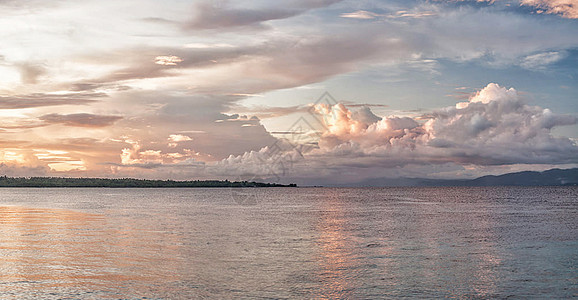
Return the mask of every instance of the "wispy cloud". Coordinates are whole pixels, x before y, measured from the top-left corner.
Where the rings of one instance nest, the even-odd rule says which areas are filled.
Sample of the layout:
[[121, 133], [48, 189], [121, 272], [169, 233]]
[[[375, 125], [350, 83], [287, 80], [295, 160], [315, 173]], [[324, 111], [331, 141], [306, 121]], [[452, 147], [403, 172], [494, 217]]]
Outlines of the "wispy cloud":
[[66, 114], [68, 115], [58, 114], [54, 113], [41, 116], [39, 119], [47, 123], [52, 124], [60, 124], [68, 126], [83, 127], [104, 127], [109, 126], [124, 117], [119, 116], [99, 115], [86, 113]]
[[564, 53], [557, 51], [550, 52], [546, 52], [525, 56], [520, 64], [523, 68], [530, 69], [543, 69], [547, 66], [558, 61], [559, 61], [565, 57]]
[[401, 10], [392, 15], [388, 15], [389, 18], [420, 18], [429, 17], [437, 15], [437, 13], [433, 11], [409, 11]]
[[72, 93], [56, 94], [34, 93], [36, 94], [8, 96], [0, 96], [0, 109], [17, 109], [38, 107], [70, 105], [87, 105], [102, 100], [102, 98], [107, 97], [107, 95], [103, 93]]
[[296, 1], [286, 1], [281, 9], [279, 6], [273, 7], [267, 7], [255, 9], [248, 9], [232, 7], [228, 1], [213, 2], [205, 1], [197, 4], [194, 11], [195, 17], [184, 25], [184, 29], [191, 30], [221, 29], [245, 27], [262, 28], [263, 22], [284, 19], [296, 16], [306, 12], [312, 9], [328, 6], [343, 0], [300, 0]]
[[342, 13], [339, 17], [345, 18], [365, 20], [370, 20], [384, 18], [388, 18], [392, 19], [399, 18], [413, 18], [417, 19], [427, 17], [435, 16], [438, 14], [433, 11], [421, 11], [417, 10], [413, 11], [401, 10], [396, 12], [392, 14], [380, 14], [370, 11], [361, 10], [350, 13]]
[[343, 13], [339, 16], [343, 18], [362, 19], [368, 20], [370, 19], [374, 19], [383, 15], [368, 11], [363, 10], [359, 10], [351, 13]]
[[280, 107], [258, 106], [251, 107], [247, 107], [236, 105], [229, 108], [233, 111], [244, 114], [255, 116], [259, 118], [259, 119], [263, 119], [279, 117], [301, 112], [306, 112], [310, 110], [310, 106], [298, 106]]

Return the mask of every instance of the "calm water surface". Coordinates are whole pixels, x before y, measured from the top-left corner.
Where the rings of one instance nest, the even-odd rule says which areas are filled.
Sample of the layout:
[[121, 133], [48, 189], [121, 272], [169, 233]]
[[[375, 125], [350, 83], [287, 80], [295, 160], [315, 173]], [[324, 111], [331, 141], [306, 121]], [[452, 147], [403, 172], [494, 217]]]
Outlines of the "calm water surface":
[[47, 298], [129, 299], [266, 298], [371, 299], [400, 297], [415, 298], [451, 297], [456, 298], [578, 298], [578, 187], [500, 188], [410, 188], [354, 189], [310, 188], [228, 189], [0, 189], [0, 299]]

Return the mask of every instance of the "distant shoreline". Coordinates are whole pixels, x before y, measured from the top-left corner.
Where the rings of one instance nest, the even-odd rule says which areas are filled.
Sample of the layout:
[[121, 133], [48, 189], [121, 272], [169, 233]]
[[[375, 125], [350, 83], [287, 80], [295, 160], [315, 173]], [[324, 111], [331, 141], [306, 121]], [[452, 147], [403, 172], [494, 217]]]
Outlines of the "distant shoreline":
[[204, 180], [186, 181], [164, 180], [154, 180], [127, 178], [116, 179], [102, 178], [75, 178], [53, 177], [14, 177], [0, 176], [0, 188], [23, 188], [27, 187], [32, 188], [252, 188], [275, 187], [297, 187], [297, 184], [283, 184], [256, 182], [252, 181]]

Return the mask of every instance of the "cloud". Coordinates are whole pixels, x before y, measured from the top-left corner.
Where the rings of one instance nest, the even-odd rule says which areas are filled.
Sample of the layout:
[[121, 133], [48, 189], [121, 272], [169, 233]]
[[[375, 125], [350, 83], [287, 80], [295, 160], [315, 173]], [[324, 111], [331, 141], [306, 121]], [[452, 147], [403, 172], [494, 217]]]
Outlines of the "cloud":
[[[493, 11], [468, 7], [459, 9], [444, 9], [441, 4], [429, 4], [415, 9], [410, 9], [396, 15], [414, 14], [413, 18], [381, 18], [379, 22], [361, 22], [355, 26], [339, 28], [339, 35], [326, 35], [324, 30], [332, 30], [332, 26], [320, 28], [318, 34], [297, 34], [300, 30], [290, 34], [260, 39], [232, 40], [217, 40], [201, 43], [190, 43], [172, 47], [132, 47], [85, 57], [90, 63], [109, 65], [112, 70], [103, 76], [77, 82], [76, 89], [113, 85], [139, 87], [165, 84], [178, 89], [194, 89], [197, 93], [253, 94], [272, 90], [295, 87], [322, 81], [332, 76], [346, 73], [381, 64], [391, 64], [390, 70], [398, 66], [411, 70], [423, 70], [431, 76], [439, 75], [439, 69], [447, 59], [460, 62], [476, 60], [496, 66], [520, 65], [525, 57], [558, 49], [563, 49], [576, 46], [576, 42], [566, 36], [578, 31], [562, 21], [537, 26], [533, 17], [499, 11]], [[532, 33], [519, 45], [512, 47], [515, 37], [520, 35], [520, 28]], [[422, 12], [434, 12], [439, 16], [428, 18], [414, 18]], [[225, 4], [215, 10], [236, 10], [232, 6]], [[310, 7], [300, 2], [290, 2], [296, 7]], [[279, 28], [283, 33], [287, 28]]]
[[10, 163], [0, 162], [0, 172], [3, 176], [18, 177], [42, 176], [46, 176], [49, 170], [47, 167], [37, 166], [39, 167], [29, 167], [16, 163]]
[[[197, 160], [205, 158], [201, 154], [190, 149], [184, 149], [180, 152], [165, 152], [161, 150], [144, 150], [140, 142], [131, 140], [125, 140], [132, 146], [129, 148], [124, 148], [120, 154], [121, 164], [112, 164], [118, 167], [153, 169], [188, 165], [189, 166], [204, 166], [205, 162]], [[177, 145], [171, 146], [174, 141], [168, 145], [173, 149]], [[193, 139], [186, 139], [182, 141], [189, 141]]]
[[33, 93], [35, 94], [8, 96], [0, 96], [0, 109], [17, 109], [49, 106], [72, 105], [87, 105], [98, 101], [102, 98], [107, 97], [107, 95], [103, 93], [69, 93], [59, 94], [37, 93]]
[[431, 163], [452, 162], [463, 164], [479, 164], [483, 165], [529, 163], [578, 163], [578, 146], [570, 139], [553, 137], [550, 132], [553, 127], [576, 124], [576, 118], [568, 115], [558, 115], [547, 109], [526, 105], [516, 90], [503, 88], [496, 84], [489, 84], [470, 99], [467, 103], [433, 112], [433, 117], [423, 124], [412, 118], [386, 117], [377, 122], [371, 123], [364, 122], [342, 106], [321, 108], [320, 112], [326, 115], [330, 113], [328, 128], [319, 143], [321, 150], [331, 154], [342, 153], [365, 156], [384, 155], [384, 163], [393, 165], [415, 162]]
[[578, 34], [577, 28], [573, 23], [566, 20], [555, 20], [545, 23], [536, 22], [536, 18], [528, 15], [492, 7], [476, 8], [468, 6], [456, 8], [443, 6], [438, 4], [431, 9], [437, 11], [439, 16], [430, 18], [414, 19], [407, 26], [393, 24], [394, 20], [390, 21], [395, 31], [405, 34], [406, 38], [415, 42], [413, 50], [417, 53], [422, 53], [425, 58], [434, 59], [442, 58], [460, 62], [471, 61], [478, 61], [489, 65], [503, 67], [518, 65], [524, 57], [538, 53], [552, 52], [552, 49], [569, 49], [577, 46], [576, 40], [568, 37]]
[[34, 11], [40, 9], [48, 8], [52, 8], [57, 6], [62, 2], [59, 0], [54, 1], [32, 0], [0, 0], [0, 6], [5, 6], [11, 9], [6, 13], [13, 13], [23, 11], [30, 13], [30, 11]]
[[164, 18], [156, 17], [147, 17], [140, 19], [145, 22], [161, 24], [175, 24], [175, 21], [169, 20]]
[[170, 56], [159, 56], [155, 57], [155, 63], [161, 65], [171, 66], [175, 66], [179, 63], [183, 61], [180, 57], [172, 55], [168, 55]]
[[428, 11], [412, 10], [414, 11], [401, 10], [391, 14], [380, 14], [369, 11], [361, 10], [350, 13], [343, 13], [339, 16], [345, 18], [365, 20], [372, 20], [378, 18], [380, 19], [385, 18], [393, 19], [400, 18], [404, 18], [417, 19], [427, 17], [436, 16], [438, 13], [434, 11]]
[[282, 6], [278, 6], [274, 8], [268, 7], [253, 9], [249, 9], [230, 7], [228, 1], [213, 2], [205, 1], [198, 3], [195, 8], [195, 17], [184, 25], [184, 29], [191, 30], [222, 29], [244, 27], [263, 28], [263, 22], [284, 19], [296, 16], [304, 13], [312, 9], [328, 6], [343, 0], [296, 0], [284, 2]]
[[[159, 151], [164, 164], [176, 163], [191, 158], [200, 161], [216, 161], [233, 154], [238, 155], [251, 150], [257, 150], [274, 142], [275, 138], [265, 129], [258, 119], [236, 115], [229, 115], [221, 113], [229, 110], [229, 104], [239, 98], [234, 96], [220, 95], [197, 95], [142, 91], [130, 91], [125, 94], [123, 99], [118, 99], [118, 104], [127, 105], [124, 110], [133, 111], [131, 115], [120, 121], [111, 129], [117, 137], [122, 136], [122, 140], [130, 140], [129, 147], [124, 147], [134, 152], [131, 159], [140, 159], [143, 164], [148, 158], [152, 160], [153, 156], [139, 156], [139, 152], [152, 151]], [[148, 110], [142, 110], [143, 105], [149, 103], [159, 104]], [[177, 152], [181, 157], [166, 155]], [[108, 162], [116, 162], [120, 154], [119, 150], [116, 160]], [[138, 145], [138, 150], [131, 150]]]
[[[360, 63], [374, 59], [382, 59], [386, 61], [394, 61], [409, 55], [407, 44], [397, 39], [382, 37], [373, 30], [366, 32], [375, 39], [360, 35], [355, 32], [344, 32], [338, 36], [276, 39], [261, 43], [229, 47], [215, 46], [211, 48], [170, 48], [142, 47], [138, 49], [131, 48], [118, 51], [109, 61], [123, 66], [101, 77], [82, 81], [77, 84], [91, 83], [87, 86], [129, 85], [135, 80], [172, 78], [161, 82], [172, 87], [181, 88], [194, 87], [195, 93], [238, 95], [234, 101], [246, 96], [278, 89], [295, 87], [321, 81], [332, 76], [360, 68]], [[157, 57], [178, 57], [179, 62], [156, 59]], [[99, 61], [103, 58], [97, 56], [85, 59]], [[200, 70], [204, 71], [202, 76], [195, 76]]]
[[107, 60], [102, 59], [103, 54], [83, 56], [79, 59], [96, 64], [112, 65], [115, 69], [111, 72], [98, 78], [81, 80], [73, 86], [81, 89], [93, 87], [101, 87], [109, 85], [116, 85], [120, 82], [124, 81], [168, 77], [179, 77], [186, 69], [197, 69], [214, 67], [249, 59], [263, 54], [271, 49], [265, 45], [229, 47], [223, 47], [218, 45], [211, 47], [206, 47], [145, 47], [120, 49], [107, 55]]
[[532, 6], [536, 8], [538, 13], [556, 14], [561, 16], [565, 18], [574, 19], [578, 19], [578, 3], [574, 0], [521, 0], [521, 5]]
[[[577, 124], [577, 117], [557, 114], [548, 109], [527, 105], [522, 96], [513, 88], [507, 89], [492, 82], [469, 99], [468, 103], [436, 110], [423, 121], [421, 117], [375, 116], [368, 108], [358, 111], [352, 111], [342, 104], [331, 105], [323, 104], [316, 106], [316, 110], [325, 125], [317, 146], [301, 152], [294, 147], [286, 147], [277, 156], [270, 155], [270, 147], [226, 159], [222, 163], [231, 169], [247, 172], [264, 172], [273, 168], [278, 175], [281, 167], [274, 163], [281, 157], [296, 157], [286, 162], [293, 164], [291, 178], [305, 178], [313, 176], [328, 178], [346, 173], [357, 174], [362, 177], [379, 176], [372, 173], [388, 170], [412, 169], [416, 166], [452, 165], [462, 168], [472, 166], [490, 167], [523, 164], [543, 165], [578, 164], [578, 144], [572, 139], [552, 135], [551, 130], [556, 127]], [[302, 154], [305, 159], [298, 159], [297, 154]]]
[[249, 114], [257, 117], [261, 119], [280, 117], [296, 113], [309, 111], [310, 107], [308, 106], [298, 106], [278, 107], [262, 106], [246, 107], [238, 105], [231, 105], [230, 110], [235, 112], [245, 114]]
[[179, 142], [193, 141], [191, 140], [194, 140], [190, 137], [185, 135], [177, 134], [170, 134], [168, 140], [170, 143], [169, 142], [168, 146], [173, 148], [177, 147]]
[[339, 16], [343, 18], [361, 19], [365, 20], [374, 19], [383, 15], [372, 12], [363, 10], [359, 10], [351, 13], [343, 13]]
[[[309, 106], [277, 107], [299, 98], [301, 94], [278, 98], [266, 92], [316, 83], [338, 75], [337, 82], [350, 82], [353, 89], [361, 83], [347, 79], [354, 72], [380, 67], [436, 76], [441, 72], [453, 72], [454, 61], [496, 62], [536, 69], [542, 68], [576, 45], [572, 20], [551, 17], [547, 23], [536, 23], [537, 17], [521, 13], [529, 9], [505, 9], [499, 5], [446, 5], [431, 2], [375, 1], [354, 4], [349, 2], [321, 11], [311, 11], [339, 1], [287, 0], [281, 6], [265, 1], [234, 1], [203, 1], [198, 14], [187, 23], [188, 32], [175, 31], [161, 23], [179, 23], [171, 20], [187, 20], [190, 3], [180, 2], [168, 10], [151, 11], [151, 7], [162, 8], [167, 4], [145, 4], [128, 13], [118, 9], [116, 4], [99, 6], [103, 13], [116, 8], [118, 13], [105, 22], [100, 30], [87, 32], [94, 20], [88, 14], [97, 2], [73, 8], [57, 6], [62, 22], [46, 27], [54, 21], [53, 14], [36, 11], [31, 24], [21, 19], [23, 28], [8, 34], [2, 53], [12, 64], [4, 66], [2, 94], [0, 108], [41, 108], [25, 111], [28, 115], [12, 120], [2, 119], [3, 137], [28, 140], [35, 149], [69, 149], [73, 159], [86, 161], [88, 170], [103, 161], [119, 168], [122, 149], [134, 149], [127, 139], [136, 141], [141, 149], [132, 158], [149, 167], [155, 162], [160, 168], [192, 159], [209, 162], [258, 151], [276, 141], [258, 120], [225, 115], [236, 113], [262, 118], [286, 116], [293, 113], [304, 114]], [[323, 132], [319, 150], [308, 151], [313, 166], [327, 165], [327, 170], [343, 170], [347, 164], [366, 169], [367, 165], [395, 164], [395, 155], [377, 154], [387, 146], [402, 153], [400, 163], [447, 161], [459, 164], [460, 151], [465, 162], [469, 154], [450, 136], [439, 140], [441, 129], [426, 143], [429, 132], [424, 126], [431, 119], [441, 124], [443, 118], [438, 111], [423, 117], [378, 116], [382, 110], [346, 103], [344, 107], [326, 109], [343, 115], [338, 124], [350, 124]], [[124, 116], [105, 129], [107, 120], [90, 121], [70, 115], [72, 107], [50, 107], [56, 105], [82, 105], [93, 105], [89, 111]], [[496, 122], [481, 112], [479, 116], [452, 116], [468, 119], [468, 134], [481, 134], [494, 129]], [[274, 27], [273, 32], [257, 35], [236, 35], [230, 31]], [[494, 105], [495, 100], [485, 102], [472, 100], [454, 110], [462, 113], [480, 105]], [[266, 97], [249, 99], [245, 102], [259, 104], [243, 110], [236, 104], [258, 93]], [[346, 96], [363, 100], [378, 91], [367, 90], [358, 95]], [[267, 120], [267, 126], [278, 126], [290, 118]], [[400, 98], [400, 103], [416, 97], [417, 89]], [[23, 48], [19, 35], [35, 36]], [[192, 140], [171, 141], [171, 135], [187, 136]], [[48, 42], [52, 45], [44, 51], [36, 52], [37, 46]], [[559, 126], [559, 119], [552, 117], [546, 124]], [[375, 71], [370, 80], [388, 77]], [[499, 163], [498, 154], [483, 160]], [[381, 142], [364, 141], [364, 134], [373, 137]], [[45, 124], [57, 124], [86, 127], [79, 129]], [[479, 65], [474, 63], [460, 65], [469, 70]], [[26, 65], [16, 66], [27, 58], [31, 60]], [[17, 20], [6, 19], [5, 23], [18, 24]], [[145, 16], [152, 16], [147, 24], [142, 22]], [[279, 133], [292, 132], [281, 126]], [[390, 128], [377, 130], [377, 124]], [[456, 155], [447, 154], [444, 150], [455, 151]], [[411, 136], [425, 140], [417, 143]], [[21, 111], [3, 112], [16, 115]], [[116, 30], [122, 18], [123, 27]], [[88, 137], [97, 141], [83, 142]], [[414, 144], [416, 152], [408, 151]], [[41, 123], [37, 116], [48, 120]]]
[[179, 134], [171, 134], [168, 139], [169, 141], [174, 142], [178, 142], [189, 141], [193, 140], [191, 137]]
[[196, 6], [196, 14], [195, 18], [186, 24], [185, 28], [189, 30], [196, 30], [238, 27], [241, 27], [255, 25], [261, 25], [262, 22], [272, 20], [283, 19], [294, 16], [301, 12], [298, 10], [276, 9], [256, 10], [231, 9], [218, 7], [213, 4], [206, 2], [204, 2]]
[[16, 65], [19, 69], [21, 73], [21, 79], [23, 83], [28, 84], [35, 84], [38, 82], [38, 78], [46, 73], [46, 68], [40, 64], [36, 64], [28, 62], [26, 63], [21, 63]]
[[418, 11], [412, 12], [403, 10], [395, 13], [395, 14], [387, 16], [390, 18], [415, 18], [417, 19], [427, 17], [436, 16], [437, 14], [436, 12], [430, 11]]
[[41, 127], [46, 126], [46, 124], [38, 121], [39, 120], [33, 120], [26, 118], [3, 118], [1, 122], [0, 123], [0, 129], [16, 130], [21, 129], [28, 129]]
[[84, 113], [69, 114], [65, 115], [53, 113], [53, 114], [42, 115], [39, 119], [47, 123], [54, 124], [60, 124], [68, 126], [83, 127], [104, 127], [109, 126], [124, 117], [119, 116], [99, 115]]
[[556, 51], [547, 52], [535, 54], [524, 57], [520, 65], [524, 68], [529, 69], [542, 69], [548, 65], [557, 62], [565, 57], [564, 53]]

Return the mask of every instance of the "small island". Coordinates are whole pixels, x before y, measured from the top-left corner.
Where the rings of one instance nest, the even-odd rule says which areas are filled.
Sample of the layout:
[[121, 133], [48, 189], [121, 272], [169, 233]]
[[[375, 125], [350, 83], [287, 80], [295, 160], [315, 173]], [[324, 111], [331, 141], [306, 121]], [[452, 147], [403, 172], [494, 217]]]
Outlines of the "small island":
[[286, 185], [274, 183], [266, 183], [250, 181], [208, 180], [181, 181], [169, 180], [152, 180], [129, 178], [112, 179], [108, 178], [77, 178], [55, 177], [14, 177], [0, 176], [0, 187], [55, 187], [86, 188], [90, 187], [115, 188], [231, 188], [264, 187], [297, 187], [296, 183]]

